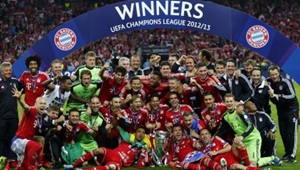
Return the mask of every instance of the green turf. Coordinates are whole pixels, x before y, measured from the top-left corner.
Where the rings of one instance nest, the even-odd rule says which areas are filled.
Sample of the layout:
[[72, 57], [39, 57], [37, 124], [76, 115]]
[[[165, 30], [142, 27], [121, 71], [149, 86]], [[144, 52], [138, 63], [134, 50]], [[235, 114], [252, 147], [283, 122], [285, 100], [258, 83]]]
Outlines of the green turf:
[[[274, 170], [293, 170], [300, 169], [300, 160], [297, 160], [299, 161], [293, 164], [284, 163], [283, 167], [273, 166], [268, 166]], [[283, 143], [282, 142], [279, 132], [279, 130], [276, 131], [277, 143], [277, 155], [280, 157], [282, 157], [284, 153]], [[276, 123], [278, 125], [278, 122], [276, 109], [272, 103], [271, 105], [272, 113], [272, 117], [273, 119]], [[300, 87], [298, 84], [294, 83], [295, 88], [297, 95], [298, 100], [300, 100]], [[161, 170], [170, 169], [172, 168], [164, 167], [157, 167], [153, 168], [144, 168], [147, 169], [156, 169]], [[300, 159], [300, 153], [297, 149], [297, 158]], [[123, 168], [127, 170], [136, 169], [136, 168], [131, 167], [129, 168]], [[298, 141], [298, 143], [298, 149], [300, 146]], [[19, 111], [21, 111], [21, 109], [19, 106]], [[299, 132], [298, 134], [298, 140], [299, 138]], [[18, 115], [21, 116], [21, 114]], [[277, 127], [278, 130], [278, 126]]]

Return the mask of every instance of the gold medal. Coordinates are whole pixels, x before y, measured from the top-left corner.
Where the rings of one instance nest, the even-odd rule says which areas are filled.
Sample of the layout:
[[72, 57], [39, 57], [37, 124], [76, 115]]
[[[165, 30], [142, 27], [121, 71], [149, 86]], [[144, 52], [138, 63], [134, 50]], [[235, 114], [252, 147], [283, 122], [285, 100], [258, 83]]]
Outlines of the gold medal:
[[33, 89], [33, 93], [36, 93], [36, 89]]
[[42, 133], [42, 129], [39, 129], [39, 133]]

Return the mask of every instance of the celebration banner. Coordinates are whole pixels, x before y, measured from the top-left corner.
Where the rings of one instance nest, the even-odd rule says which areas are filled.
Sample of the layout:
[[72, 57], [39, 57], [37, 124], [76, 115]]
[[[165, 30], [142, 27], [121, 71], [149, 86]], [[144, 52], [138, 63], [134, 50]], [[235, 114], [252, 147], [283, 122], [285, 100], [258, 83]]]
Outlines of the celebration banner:
[[222, 37], [245, 46], [267, 58], [280, 67], [300, 84], [300, 69], [297, 65], [300, 61], [300, 49], [297, 45], [280, 33], [265, 23], [249, 15], [237, 10], [210, 2], [197, 0], [147, 0], [143, 1], [135, 0], [130, 0], [108, 5], [86, 13], [79, 16], [57, 27], [36, 43], [21, 56], [13, 65], [14, 75], [18, 78], [26, 68], [25, 63], [26, 57], [36, 54], [42, 58], [42, 63], [41, 70], [46, 70], [53, 59], [60, 59], [84, 46], [108, 36], [125, 32], [137, 30], [161, 28], [170, 29], [182, 29], [202, 32]]

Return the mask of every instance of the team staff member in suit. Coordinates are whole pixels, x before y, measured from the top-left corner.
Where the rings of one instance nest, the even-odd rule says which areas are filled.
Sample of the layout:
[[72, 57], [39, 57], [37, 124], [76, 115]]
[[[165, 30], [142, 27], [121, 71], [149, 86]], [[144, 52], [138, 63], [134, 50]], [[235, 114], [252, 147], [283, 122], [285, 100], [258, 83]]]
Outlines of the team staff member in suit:
[[289, 80], [280, 76], [279, 72], [279, 68], [276, 66], [271, 66], [269, 69], [269, 76], [268, 80], [272, 89], [269, 90], [270, 100], [276, 105], [278, 117], [280, 134], [282, 138], [285, 150], [285, 154], [281, 159], [286, 160], [290, 163], [296, 163], [295, 155], [296, 156], [298, 136], [297, 132], [298, 124], [298, 119], [299, 105], [293, 85]]

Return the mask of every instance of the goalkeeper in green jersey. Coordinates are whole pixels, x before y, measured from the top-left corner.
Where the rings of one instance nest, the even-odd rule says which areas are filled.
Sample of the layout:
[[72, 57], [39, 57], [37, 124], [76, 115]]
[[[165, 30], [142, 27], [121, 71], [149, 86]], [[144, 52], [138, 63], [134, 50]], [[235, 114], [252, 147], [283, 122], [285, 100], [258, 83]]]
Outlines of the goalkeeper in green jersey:
[[273, 156], [262, 158], [261, 157], [260, 153], [262, 141], [260, 133], [251, 121], [248, 115], [244, 110], [243, 104], [235, 101], [235, 97], [231, 94], [226, 94], [224, 98], [227, 109], [223, 116], [221, 125], [216, 135], [222, 137], [226, 134], [227, 129], [231, 129], [235, 132], [235, 137], [232, 142], [236, 144], [244, 143], [247, 150], [250, 162], [245, 162], [246, 166], [252, 165], [253, 166], [262, 166], [267, 165], [273, 162], [274, 164], [282, 165], [280, 159], [275, 156]]

